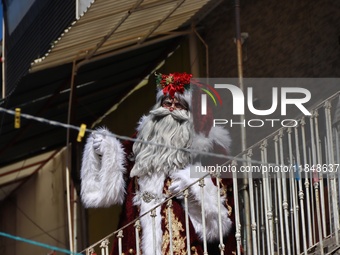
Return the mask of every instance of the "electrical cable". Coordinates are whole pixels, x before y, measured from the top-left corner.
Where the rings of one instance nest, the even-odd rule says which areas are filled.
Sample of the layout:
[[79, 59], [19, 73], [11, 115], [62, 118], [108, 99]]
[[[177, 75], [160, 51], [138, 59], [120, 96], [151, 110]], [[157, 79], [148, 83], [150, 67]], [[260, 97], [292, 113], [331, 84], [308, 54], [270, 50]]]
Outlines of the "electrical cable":
[[66, 244], [62, 242], [57, 239], [51, 235], [41, 227], [32, 219], [20, 208], [19, 208], [17, 204], [15, 204], [15, 205], [18, 210], [19, 211], [34, 225], [45, 234], [58, 243], [63, 244], [61, 245], [65, 245]]

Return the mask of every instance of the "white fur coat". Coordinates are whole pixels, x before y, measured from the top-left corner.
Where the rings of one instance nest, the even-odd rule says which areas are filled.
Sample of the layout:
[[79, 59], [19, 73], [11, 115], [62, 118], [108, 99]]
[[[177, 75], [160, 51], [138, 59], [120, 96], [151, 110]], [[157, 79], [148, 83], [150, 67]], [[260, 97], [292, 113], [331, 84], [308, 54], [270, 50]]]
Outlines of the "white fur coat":
[[[106, 207], [116, 204], [123, 204], [126, 191], [124, 176], [127, 172], [125, 165], [126, 156], [123, 148], [120, 142], [105, 128], [97, 129], [97, 133], [102, 135], [102, 139], [99, 156], [93, 147], [94, 137], [88, 137], [85, 147], [82, 161], [81, 174], [81, 196], [83, 203], [86, 207]], [[164, 173], [159, 172], [150, 176], [148, 175], [138, 178], [139, 191], [135, 194], [133, 202], [135, 206], [139, 206], [141, 215], [165, 200], [163, 192], [163, 184], [166, 177]], [[218, 217], [217, 188], [210, 178], [205, 178], [204, 195], [204, 200], [206, 231], [207, 240], [210, 241], [218, 240], [219, 236]], [[228, 150], [230, 143], [229, 132], [219, 127], [213, 127], [207, 137], [198, 133], [194, 138], [192, 145], [192, 149], [196, 150], [211, 151], [214, 143], [218, 144]], [[201, 202], [202, 202], [200, 186], [196, 184], [190, 187], [189, 194], [189, 216], [197, 234], [202, 238], [203, 234], [201, 210]], [[172, 180], [169, 190], [174, 193], [178, 192], [197, 180], [197, 178], [190, 178], [190, 165], [183, 169], [175, 169], [169, 176]], [[143, 255], [154, 254], [153, 249], [153, 234], [151, 228], [152, 224], [151, 217], [143, 217], [141, 220], [142, 229], [148, 229], [143, 232], [141, 248]], [[156, 254], [161, 255], [162, 235], [160, 208], [156, 209], [156, 216], [155, 220], [156, 226]], [[231, 228], [232, 223], [228, 216], [228, 210], [221, 204], [223, 233], [227, 234]], [[156, 196], [151, 202], [145, 202], [141, 197], [146, 191]], [[224, 204], [223, 197], [221, 203]]]

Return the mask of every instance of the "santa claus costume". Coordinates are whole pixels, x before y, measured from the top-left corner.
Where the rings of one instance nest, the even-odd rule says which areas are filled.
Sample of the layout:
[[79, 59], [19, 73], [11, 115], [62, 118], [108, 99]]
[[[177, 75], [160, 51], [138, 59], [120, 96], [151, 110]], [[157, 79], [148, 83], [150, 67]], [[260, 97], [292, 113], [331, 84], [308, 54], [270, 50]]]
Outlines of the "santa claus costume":
[[[208, 152], [217, 147], [224, 152], [228, 150], [230, 143], [229, 132], [220, 127], [211, 127], [207, 132], [199, 132], [193, 124], [191, 110], [191, 102], [192, 92], [189, 87], [191, 75], [174, 73], [167, 75], [157, 75], [157, 82], [160, 87], [156, 104], [148, 115], [142, 117], [138, 125], [134, 142], [128, 141], [122, 142], [117, 139], [105, 128], [99, 129], [87, 139], [83, 155], [81, 171], [81, 196], [83, 203], [86, 207], [106, 207], [116, 204], [122, 205], [122, 211], [120, 219], [119, 228], [124, 226], [163, 202], [172, 195], [184, 189], [198, 179], [190, 177], [190, 171], [193, 167], [200, 166], [200, 162], [193, 163], [191, 150]], [[147, 214], [140, 218], [140, 254], [145, 255], [161, 255], [170, 254], [171, 249], [175, 255], [187, 254], [189, 248], [192, 254], [203, 254], [203, 227], [201, 209], [202, 204], [201, 192], [199, 184], [190, 186], [188, 200], [189, 229], [186, 229], [183, 197], [183, 193], [171, 199], [170, 211], [166, 203], [156, 208], [154, 218]], [[204, 178], [205, 233], [210, 255], [220, 253], [219, 247], [218, 194], [215, 178]], [[225, 179], [221, 182], [221, 205], [222, 233], [224, 237], [224, 254], [235, 254], [236, 246], [233, 219], [232, 183], [230, 179]], [[130, 224], [123, 232], [123, 254], [136, 254], [136, 241], [134, 224]], [[117, 241], [111, 250], [113, 255], [118, 254]], [[190, 233], [190, 247], [187, 246], [186, 231]], [[172, 236], [172, 246], [170, 250], [170, 236]]]

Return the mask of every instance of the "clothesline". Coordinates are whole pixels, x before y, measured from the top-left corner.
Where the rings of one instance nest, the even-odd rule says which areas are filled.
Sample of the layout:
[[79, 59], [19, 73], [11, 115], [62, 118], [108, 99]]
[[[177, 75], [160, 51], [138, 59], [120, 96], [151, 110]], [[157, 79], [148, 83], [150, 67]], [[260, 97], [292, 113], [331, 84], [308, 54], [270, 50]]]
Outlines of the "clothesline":
[[[249, 162], [259, 164], [264, 163], [256, 160], [248, 160], [241, 157], [230, 156], [211, 152], [207, 152], [196, 150], [186, 148], [182, 148], [173, 146], [165, 145], [133, 138], [126, 136], [119, 135], [111, 132], [110, 136], [121, 140], [125, 140], [129, 141], [142, 143], [154, 146], [162, 147], [166, 147], [166, 148], [175, 150], [179, 150], [203, 156], [207, 156], [219, 158], [223, 158], [227, 160], [234, 160], [240, 162]], [[22, 118], [33, 120], [50, 125], [55, 126], [62, 127], [68, 129], [72, 129], [82, 133], [82, 138], [84, 135], [84, 133], [98, 133], [97, 130], [85, 128], [85, 125], [77, 126], [47, 119], [31, 115], [22, 113], [18, 116], [18, 112], [6, 108], [0, 107], [0, 111], [8, 114]]]

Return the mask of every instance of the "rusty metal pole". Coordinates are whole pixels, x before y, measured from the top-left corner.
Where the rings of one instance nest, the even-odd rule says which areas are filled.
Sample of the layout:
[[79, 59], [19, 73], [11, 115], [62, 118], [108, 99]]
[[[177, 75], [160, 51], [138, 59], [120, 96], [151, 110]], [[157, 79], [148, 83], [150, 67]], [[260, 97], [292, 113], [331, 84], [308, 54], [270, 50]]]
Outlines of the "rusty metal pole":
[[[243, 75], [243, 71], [242, 48], [242, 43], [240, 23], [240, 0], [235, 0], [235, 20], [236, 38], [237, 60], [238, 80], [240, 89], [244, 92]], [[252, 254], [252, 243], [251, 232], [250, 215], [248, 185], [249, 187], [247, 175], [242, 178], [243, 187], [241, 189], [243, 190], [244, 204], [245, 213], [244, 217], [245, 221], [244, 224], [244, 228], [246, 231], [245, 242], [245, 246], [244, 248], [246, 253], [250, 255]], [[246, 142], [246, 135], [245, 116], [240, 114], [240, 123], [244, 123], [241, 127], [241, 146], [242, 152], [245, 152], [247, 147]], [[246, 153], [242, 156], [246, 159]], [[242, 164], [246, 164], [245, 160]]]
[[190, 60], [190, 66], [191, 72], [194, 78], [200, 77], [199, 62], [198, 52], [197, 47], [197, 40], [194, 28], [195, 25], [193, 24], [192, 23], [191, 32], [189, 35], [189, 42]]
[[[76, 165], [73, 159], [76, 152], [75, 135], [72, 133], [70, 128], [67, 128], [66, 146], [67, 150], [66, 165], [67, 206], [68, 219], [69, 237], [69, 241], [70, 251], [76, 252], [77, 248], [77, 195], [76, 188], [74, 184], [74, 180], [72, 172], [76, 171]], [[73, 61], [71, 78], [70, 85], [70, 91], [68, 109], [68, 113], [67, 124], [70, 125], [74, 122], [76, 113], [77, 90], [75, 82], [76, 76], [79, 69], [77, 61], [78, 61], [80, 52], [75, 56]]]

